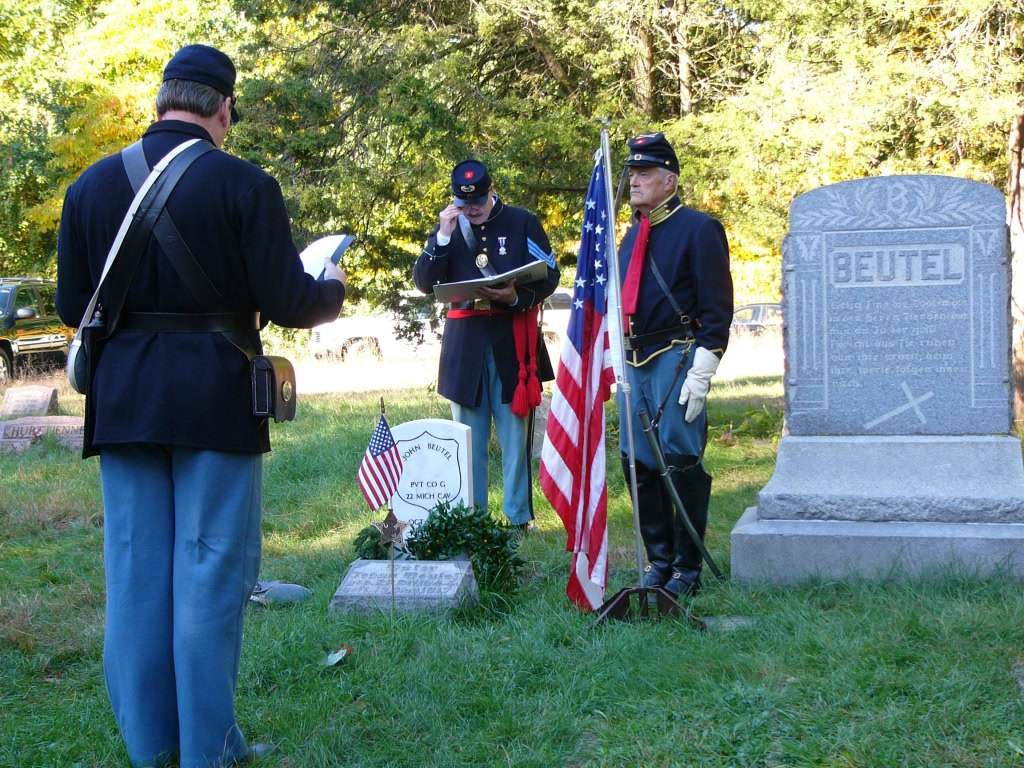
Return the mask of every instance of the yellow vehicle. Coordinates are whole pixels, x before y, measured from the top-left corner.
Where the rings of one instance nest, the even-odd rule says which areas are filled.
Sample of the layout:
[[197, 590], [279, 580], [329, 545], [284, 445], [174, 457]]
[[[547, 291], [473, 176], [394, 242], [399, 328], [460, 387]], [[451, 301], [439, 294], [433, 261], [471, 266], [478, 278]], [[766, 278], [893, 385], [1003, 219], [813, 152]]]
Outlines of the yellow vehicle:
[[38, 278], [0, 277], [0, 386], [7, 386], [17, 370], [27, 365], [42, 367], [49, 365], [64, 365], [74, 331], [60, 320], [55, 307], [56, 281]]

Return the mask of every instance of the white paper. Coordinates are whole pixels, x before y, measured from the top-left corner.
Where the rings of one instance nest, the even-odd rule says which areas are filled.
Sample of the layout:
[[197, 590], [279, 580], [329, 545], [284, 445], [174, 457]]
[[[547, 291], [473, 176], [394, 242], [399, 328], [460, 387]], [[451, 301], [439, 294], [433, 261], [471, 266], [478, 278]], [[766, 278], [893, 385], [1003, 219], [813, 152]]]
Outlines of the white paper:
[[337, 253], [339, 260], [341, 255], [354, 239], [353, 235], [338, 234], [320, 238], [309, 245], [299, 254], [305, 272], [318, 279], [324, 271], [324, 258], [332, 257], [340, 249], [341, 253]]

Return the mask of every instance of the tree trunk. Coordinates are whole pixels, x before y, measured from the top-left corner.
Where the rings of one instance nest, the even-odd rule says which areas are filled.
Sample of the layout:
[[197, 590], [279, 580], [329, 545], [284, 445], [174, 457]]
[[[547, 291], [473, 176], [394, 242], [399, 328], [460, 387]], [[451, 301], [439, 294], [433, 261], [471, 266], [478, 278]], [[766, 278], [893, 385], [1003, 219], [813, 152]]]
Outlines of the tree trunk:
[[675, 6], [676, 20], [676, 36], [678, 71], [679, 89], [679, 116], [683, 117], [691, 113], [693, 106], [693, 64], [689, 48], [690, 44], [687, 26], [687, 7], [685, 3], [677, 2]]
[[634, 35], [634, 54], [631, 65], [634, 87], [634, 99], [637, 106], [651, 121], [657, 120], [655, 69], [655, 41], [649, 2], [640, 5], [639, 23]]
[[539, 25], [529, 18], [526, 22], [526, 28], [536, 50], [540, 54], [553, 78], [560, 86], [567, 97], [572, 94], [573, 84], [564, 67], [551, 47], [544, 42]]
[[1011, 262], [1011, 293], [1012, 339], [1015, 418], [1024, 420], [1024, 220], [1022, 214], [1022, 163], [1024, 159], [1024, 114], [1018, 114], [1013, 118], [1010, 128], [1008, 147], [1009, 161], [1007, 191], [1009, 200], [1008, 209], [1008, 219], [1010, 234]]

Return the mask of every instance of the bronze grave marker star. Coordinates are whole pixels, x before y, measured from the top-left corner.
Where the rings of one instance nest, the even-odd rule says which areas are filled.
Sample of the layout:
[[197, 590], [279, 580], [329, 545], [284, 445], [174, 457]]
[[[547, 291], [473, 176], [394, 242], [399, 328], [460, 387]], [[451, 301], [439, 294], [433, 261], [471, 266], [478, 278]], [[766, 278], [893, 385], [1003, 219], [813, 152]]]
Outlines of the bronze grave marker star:
[[384, 520], [372, 523], [372, 526], [380, 532], [381, 536], [380, 544], [385, 547], [390, 543], [395, 543], [399, 548], [404, 549], [404, 532], [411, 524], [410, 522], [398, 520], [393, 511], [389, 509], [388, 514]]

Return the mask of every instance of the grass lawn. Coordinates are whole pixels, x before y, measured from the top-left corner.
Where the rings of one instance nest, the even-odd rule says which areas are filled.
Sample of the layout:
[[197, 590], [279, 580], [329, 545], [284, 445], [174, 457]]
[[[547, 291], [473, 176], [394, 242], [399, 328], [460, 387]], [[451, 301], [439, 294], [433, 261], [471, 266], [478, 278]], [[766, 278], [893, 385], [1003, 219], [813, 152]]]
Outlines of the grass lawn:
[[[520, 592], [447, 619], [376, 614], [329, 617], [326, 607], [353, 555], [350, 540], [372, 519], [353, 478], [376, 419], [379, 392], [305, 397], [296, 422], [273, 426], [274, 451], [265, 464], [264, 562], [261, 577], [286, 579], [310, 586], [315, 597], [301, 606], [250, 609], [237, 700], [240, 725], [250, 741], [276, 742], [285, 750], [274, 766], [1024, 766], [1024, 597], [1017, 583], [956, 579], [908, 583], [819, 583], [797, 589], [741, 588], [710, 580], [691, 608], [698, 616], [754, 616], [754, 629], [702, 635], [683, 623], [614, 624], [591, 630], [592, 618], [571, 608], [564, 595], [569, 562], [562, 526], [537, 487], [540, 531], [520, 547], [528, 565]], [[97, 461], [84, 462], [45, 442], [18, 456], [0, 454], [0, 766], [121, 766], [126, 759], [105, 693], [101, 663], [103, 603], [102, 514]], [[715, 436], [732, 423], [734, 440], [711, 440], [706, 461], [716, 480], [707, 545], [728, 573], [729, 531], [772, 474], [783, 393], [778, 376], [716, 382], [710, 414]], [[610, 592], [636, 579], [631, 514], [616, 455], [617, 426], [610, 412]], [[447, 403], [427, 388], [386, 391], [390, 422], [448, 415]], [[353, 657], [326, 671], [315, 664], [328, 646], [353, 645]], [[62, 412], [80, 411], [80, 401], [64, 395]], [[499, 489], [491, 484], [491, 507], [500, 510]], [[492, 454], [492, 484], [501, 476]]]

